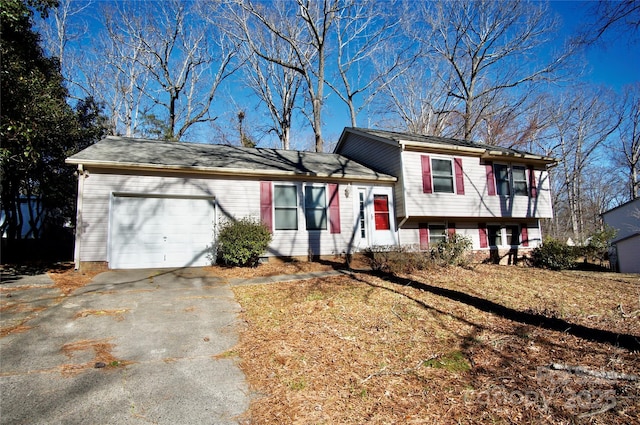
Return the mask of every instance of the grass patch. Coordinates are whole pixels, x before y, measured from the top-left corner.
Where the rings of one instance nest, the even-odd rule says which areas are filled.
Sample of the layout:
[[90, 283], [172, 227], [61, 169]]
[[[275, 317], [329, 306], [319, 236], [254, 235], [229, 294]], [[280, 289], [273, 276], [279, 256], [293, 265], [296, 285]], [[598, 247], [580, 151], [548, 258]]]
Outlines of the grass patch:
[[464, 355], [459, 351], [453, 351], [433, 359], [426, 360], [423, 364], [427, 367], [446, 370], [450, 372], [464, 372], [469, 371], [471, 367]]

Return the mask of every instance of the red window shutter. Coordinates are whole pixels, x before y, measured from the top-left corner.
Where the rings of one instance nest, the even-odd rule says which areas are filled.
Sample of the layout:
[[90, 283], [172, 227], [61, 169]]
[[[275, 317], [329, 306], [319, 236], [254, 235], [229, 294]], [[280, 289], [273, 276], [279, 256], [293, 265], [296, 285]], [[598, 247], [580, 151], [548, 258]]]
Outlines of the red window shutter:
[[429, 249], [429, 234], [428, 225], [426, 224], [419, 224], [419, 234], [420, 248], [421, 250], [425, 250]]
[[270, 181], [264, 181], [260, 183], [260, 209], [261, 221], [268, 227], [271, 232], [273, 232], [272, 207], [272, 186]]
[[521, 245], [528, 248], [529, 244], [528, 233], [528, 229], [526, 224], [522, 224], [521, 227], [520, 235], [521, 239]]
[[496, 188], [495, 183], [493, 166], [492, 162], [486, 162], [485, 165], [486, 172], [487, 188], [487, 192], [489, 196], [495, 196], [496, 194]]
[[339, 195], [338, 184], [328, 184], [329, 192], [329, 215], [330, 233], [334, 234], [341, 233], [340, 210], [339, 199]]
[[422, 168], [422, 173], [423, 193], [432, 193], [431, 167], [430, 160], [430, 156], [426, 155], [421, 156]]
[[456, 231], [455, 223], [448, 223], [448, 230], [447, 228], [448, 237], [453, 237], [451, 236], [455, 235]]
[[535, 171], [532, 166], [528, 166], [529, 179], [530, 195], [533, 199], [537, 197], [537, 187], [536, 182]]
[[486, 223], [480, 223], [479, 226], [480, 247], [481, 248], [488, 248], [488, 237]]
[[462, 166], [462, 159], [460, 158], [455, 158], [454, 161], [456, 181], [456, 186], [457, 194], [462, 195], [466, 194], [465, 193], [464, 186], [464, 178]]

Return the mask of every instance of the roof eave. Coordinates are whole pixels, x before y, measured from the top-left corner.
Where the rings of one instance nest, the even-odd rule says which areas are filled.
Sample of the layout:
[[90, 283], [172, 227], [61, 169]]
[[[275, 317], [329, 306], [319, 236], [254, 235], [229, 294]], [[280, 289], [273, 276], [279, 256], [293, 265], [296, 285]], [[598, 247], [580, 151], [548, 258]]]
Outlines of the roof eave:
[[400, 140], [399, 143], [403, 148], [408, 147], [420, 150], [423, 149], [423, 150], [433, 152], [433, 151], [446, 152], [461, 152], [479, 155], [482, 155], [486, 150], [482, 148], [477, 148], [453, 145], [447, 145], [436, 143], [424, 142], [420, 142], [404, 140]]
[[334, 147], [333, 153], [339, 154], [342, 145], [346, 139], [348, 133], [349, 133], [361, 136], [396, 147], [398, 147], [398, 143], [396, 140], [380, 136], [352, 127], [346, 127], [343, 131], [335, 148]]
[[397, 178], [388, 175], [366, 176], [351, 174], [334, 174], [303, 172], [286, 171], [282, 170], [252, 170], [232, 168], [227, 167], [223, 168], [189, 166], [189, 167], [173, 165], [146, 164], [75, 159], [71, 157], [66, 159], [66, 163], [72, 165], [82, 165], [86, 168], [88, 166], [99, 168], [145, 171], [161, 171], [175, 173], [200, 173], [210, 175], [232, 176], [255, 177], [289, 177], [318, 179], [329, 179], [355, 181], [369, 182], [373, 181], [378, 182], [396, 182]]

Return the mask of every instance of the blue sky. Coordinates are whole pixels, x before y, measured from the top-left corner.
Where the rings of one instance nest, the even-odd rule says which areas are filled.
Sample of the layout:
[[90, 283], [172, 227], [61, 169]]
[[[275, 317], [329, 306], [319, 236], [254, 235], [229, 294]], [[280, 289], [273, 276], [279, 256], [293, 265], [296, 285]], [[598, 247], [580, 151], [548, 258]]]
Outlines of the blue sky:
[[[611, 32], [596, 45], [588, 47], [585, 52], [586, 68], [584, 75], [578, 78], [586, 83], [602, 84], [619, 92], [628, 84], [640, 81], [640, 42], [630, 46], [631, 37], [626, 34]], [[238, 76], [234, 76], [219, 91], [219, 98], [214, 107], [214, 114], [220, 117], [217, 124], [234, 128], [237, 109], [246, 109], [248, 125], [267, 119], [254, 109], [255, 99], [251, 98], [249, 91], [241, 88], [241, 83], [237, 80]], [[591, 1], [560, 1], [552, 0], [549, 7], [559, 15], [561, 22], [561, 29], [553, 43], [559, 47], [594, 19], [589, 14], [595, 3]], [[326, 105], [323, 111], [323, 136], [328, 143], [337, 141], [342, 129], [350, 124], [347, 107], [329, 88], [325, 86]], [[293, 129], [292, 148], [307, 149], [313, 146], [313, 132], [307, 126], [302, 127], [303, 119], [297, 119]], [[96, 32], [99, 25], [95, 20], [96, 12], [95, 8], [99, 6], [101, 2], [96, 2], [82, 15], [89, 23], [90, 32]], [[371, 110], [364, 109], [358, 117], [359, 125], [364, 126], [376, 125], [378, 119], [371, 114]], [[210, 140], [210, 128], [203, 128], [190, 136], [188, 140]], [[258, 142], [262, 146], [278, 143], [268, 137]], [[90, 35], [79, 42], [85, 45], [93, 41], [93, 37]], [[230, 95], [237, 104], [230, 105], [225, 95]]]
[[[630, 44], [630, 37], [626, 34], [622, 34], [616, 30], [606, 34], [601, 42], [596, 45], [587, 48], [586, 57], [589, 72], [583, 77], [585, 81], [609, 86], [619, 92], [624, 85], [640, 81], [640, 46]], [[583, 28], [592, 19], [588, 14], [594, 3], [593, 1], [552, 1], [550, 5], [560, 16], [562, 20], [561, 38], [565, 39]]]

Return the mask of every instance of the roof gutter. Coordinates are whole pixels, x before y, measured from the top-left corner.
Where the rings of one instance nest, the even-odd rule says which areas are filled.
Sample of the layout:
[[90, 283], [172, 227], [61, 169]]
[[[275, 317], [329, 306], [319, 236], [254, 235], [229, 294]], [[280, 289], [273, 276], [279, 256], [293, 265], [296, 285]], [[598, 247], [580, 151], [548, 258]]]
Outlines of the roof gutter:
[[477, 154], [482, 154], [486, 152], [486, 149], [452, 145], [445, 145], [436, 143], [424, 142], [416, 142], [400, 140], [398, 143], [402, 146], [403, 150], [407, 147], [422, 149], [430, 151], [455, 152], [461, 152]]
[[396, 182], [398, 179], [392, 176], [383, 175], [371, 177], [367, 177], [358, 175], [344, 174], [340, 175], [336, 174], [267, 170], [252, 170], [233, 168], [217, 168], [193, 166], [188, 167], [173, 165], [145, 164], [121, 162], [116, 162], [89, 160], [80, 160], [69, 158], [65, 162], [68, 164], [72, 164], [85, 167], [89, 166], [93, 167], [143, 171], [160, 171], [176, 173], [200, 173], [212, 175], [231, 176], [272, 177], [294, 177], [299, 178], [304, 177], [312, 179], [334, 179], [367, 182], [373, 181], [382, 182]]
[[554, 158], [524, 153], [510, 153], [501, 151], [493, 150], [487, 150], [482, 154], [482, 158], [487, 159], [498, 159], [506, 157], [513, 158], [513, 157], [531, 161], [549, 163], [558, 163], [558, 160]]

